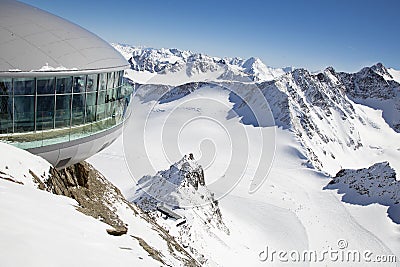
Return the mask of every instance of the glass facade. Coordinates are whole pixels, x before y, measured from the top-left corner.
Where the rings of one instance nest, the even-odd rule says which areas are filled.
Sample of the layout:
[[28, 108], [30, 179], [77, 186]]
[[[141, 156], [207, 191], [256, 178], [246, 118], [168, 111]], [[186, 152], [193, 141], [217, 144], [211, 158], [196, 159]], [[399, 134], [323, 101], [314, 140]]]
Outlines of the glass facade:
[[69, 141], [94, 134], [118, 125], [123, 122], [132, 91], [132, 87], [123, 83], [123, 71], [74, 76], [26, 78], [0, 78], [0, 139], [9, 142], [13, 143], [22, 148], [30, 148]]

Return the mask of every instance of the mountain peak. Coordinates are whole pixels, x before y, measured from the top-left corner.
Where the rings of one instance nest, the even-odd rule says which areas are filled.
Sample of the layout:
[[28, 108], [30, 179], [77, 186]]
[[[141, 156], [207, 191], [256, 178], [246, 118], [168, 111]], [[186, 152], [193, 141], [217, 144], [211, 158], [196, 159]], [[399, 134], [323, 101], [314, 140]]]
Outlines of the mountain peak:
[[391, 80], [393, 79], [392, 75], [388, 72], [387, 68], [381, 63], [380, 62], [370, 67], [373, 71], [387, 80]]
[[133, 201], [145, 210], [150, 211], [156, 210], [157, 205], [164, 203], [173, 207], [181, 207], [200, 206], [207, 203], [204, 202], [213, 199], [205, 184], [204, 172], [201, 166], [197, 163], [192, 154], [188, 154], [178, 161], [170, 166], [169, 169], [160, 171], [154, 176], [143, 176], [138, 182], [138, 188]]

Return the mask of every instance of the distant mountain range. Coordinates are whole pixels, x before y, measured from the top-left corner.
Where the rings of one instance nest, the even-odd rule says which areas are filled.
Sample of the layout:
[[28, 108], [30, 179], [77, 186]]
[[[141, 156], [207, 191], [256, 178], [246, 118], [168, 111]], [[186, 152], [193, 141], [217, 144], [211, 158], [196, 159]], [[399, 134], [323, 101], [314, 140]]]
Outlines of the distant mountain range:
[[237, 57], [233, 58], [224, 58], [212, 57], [205, 54], [175, 49], [159, 49], [135, 47], [121, 44], [112, 44], [131, 64], [131, 69], [137, 72], [145, 72], [164, 75], [181, 73], [189, 78], [184, 81], [192, 81], [198, 77], [208, 73], [207, 79], [226, 80], [236, 80], [244, 82], [255, 81], [265, 81], [272, 80], [292, 70], [290, 67], [280, 69], [280, 68], [267, 67], [259, 58], [252, 57], [246, 60]]
[[[347, 155], [358, 155], [357, 158], [362, 157], [371, 146], [376, 147], [374, 151], [382, 149], [382, 146], [370, 144], [367, 133], [374, 135], [378, 139], [383, 126], [359, 107], [366, 106], [381, 112], [372, 116], [382, 117], [389, 127], [395, 132], [400, 132], [400, 71], [389, 68], [380, 63], [365, 68], [355, 73], [336, 72], [331, 66], [320, 72], [312, 73], [306, 69], [276, 68], [267, 67], [260, 59], [252, 58], [246, 60], [238, 58], [220, 58], [174, 49], [164, 49], [138, 48], [127, 45], [114, 44], [115, 48], [125, 56], [131, 64], [131, 69], [127, 76], [140, 84], [154, 84], [153, 89], [170, 91], [164, 97], [173, 94], [175, 99], [197, 90], [208, 83], [218, 83], [227, 86], [235, 86], [243, 90], [249, 90], [255, 85], [262, 91], [269, 104], [276, 125], [295, 132], [301, 143], [306, 149], [309, 160], [317, 168], [333, 175], [345, 164]], [[246, 101], [257, 101], [255, 94], [248, 93]], [[146, 72], [155, 75], [143, 80]], [[176, 75], [183, 71], [186, 75]], [[242, 107], [247, 105], [243, 100]]]

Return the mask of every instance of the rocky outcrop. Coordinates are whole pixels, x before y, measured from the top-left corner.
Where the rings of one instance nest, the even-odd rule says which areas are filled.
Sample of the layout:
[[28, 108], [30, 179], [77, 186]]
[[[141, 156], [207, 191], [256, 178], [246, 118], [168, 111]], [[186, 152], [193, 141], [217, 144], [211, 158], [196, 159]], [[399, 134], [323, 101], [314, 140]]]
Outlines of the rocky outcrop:
[[202, 215], [202, 219], [207, 223], [228, 233], [230, 232], [223, 222], [221, 213], [217, 202], [214, 198], [214, 194], [208, 190], [205, 183], [204, 172], [201, 166], [194, 159], [193, 154], [189, 154], [184, 156], [181, 160], [174, 164], [167, 170], [160, 171], [154, 176], [145, 176], [138, 181], [138, 189], [132, 201], [145, 211], [150, 213], [157, 211], [158, 206], [165, 205], [174, 209], [196, 209], [200, 211]]
[[395, 169], [391, 168], [388, 162], [381, 162], [373, 165], [368, 168], [364, 168], [355, 170], [349, 169], [341, 169], [325, 188], [326, 189], [339, 189], [338, 193], [343, 195], [342, 200], [351, 204], [364, 205], [368, 205], [376, 203], [389, 207], [388, 212], [389, 217], [396, 223], [400, 223], [400, 213], [398, 212], [400, 209], [400, 181], [397, 181]]
[[126, 234], [128, 228], [116, 213], [116, 207], [113, 205], [117, 202], [126, 202], [118, 188], [114, 186], [109, 182], [96, 170], [89, 164], [85, 162], [81, 162], [59, 171], [53, 168], [50, 170], [51, 176], [45, 181], [47, 190], [59, 195], [63, 195], [75, 199], [79, 204], [78, 210], [87, 215], [98, 218], [114, 228], [108, 230], [109, 234], [116, 235]]
[[145, 211], [166, 230], [171, 229], [170, 231], [183, 247], [190, 251], [193, 256], [201, 263], [203, 264], [210, 260], [207, 255], [203, 255], [205, 244], [201, 244], [200, 240], [205, 240], [199, 236], [209, 236], [217, 233], [229, 236], [230, 232], [223, 220], [222, 214], [218, 205], [218, 201], [214, 199], [214, 194], [207, 189], [203, 169], [195, 160], [192, 154], [184, 156], [181, 160], [171, 165], [169, 169], [160, 171], [154, 176], [145, 176], [138, 181], [138, 189], [132, 201]]
[[[48, 177], [42, 177], [42, 183], [37, 183], [38, 188], [51, 192], [58, 195], [63, 195], [75, 199], [79, 205], [76, 209], [87, 215], [93, 217], [111, 226], [106, 232], [111, 235], [118, 236], [128, 233], [128, 226], [119, 215], [118, 209], [123, 209], [128, 210], [135, 217], [148, 223], [153, 230], [167, 243], [170, 256], [178, 260], [184, 266], [199, 266], [198, 262], [164, 229], [150, 216], [142, 211], [139, 207], [127, 201], [118, 188], [112, 184], [100, 173], [87, 162], [81, 162], [61, 170], [51, 169]], [[170, 266], [164, 251], [164, 255], [155, 248], [150, 246], [143, 238], [130, 235], [135, 238], [146, 251], [148, 251], [150, 256], [159, 261], [163, 265]], [[31, 173], [34, 181], [36, 175]]]

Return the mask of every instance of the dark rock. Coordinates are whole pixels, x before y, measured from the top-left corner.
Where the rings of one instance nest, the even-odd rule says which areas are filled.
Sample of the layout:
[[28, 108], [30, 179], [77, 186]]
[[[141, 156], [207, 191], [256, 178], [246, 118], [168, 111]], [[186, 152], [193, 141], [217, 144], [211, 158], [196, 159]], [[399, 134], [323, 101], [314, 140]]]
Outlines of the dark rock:
[[121, 228], [117, 229], [113, 228], [114, 229], [108, 229], [106, 230], [108, 234], [115, 236], [121, 236], [125, 234], [126, 234], [128, 229], [126, 228]]

